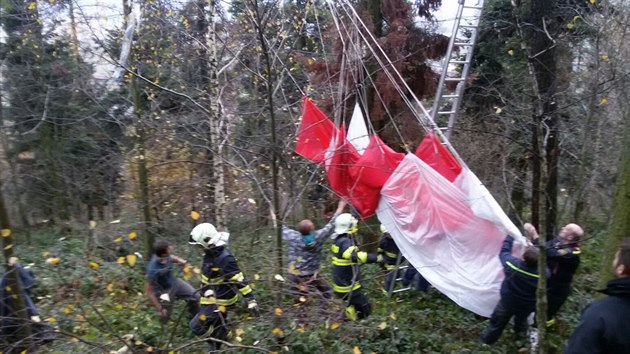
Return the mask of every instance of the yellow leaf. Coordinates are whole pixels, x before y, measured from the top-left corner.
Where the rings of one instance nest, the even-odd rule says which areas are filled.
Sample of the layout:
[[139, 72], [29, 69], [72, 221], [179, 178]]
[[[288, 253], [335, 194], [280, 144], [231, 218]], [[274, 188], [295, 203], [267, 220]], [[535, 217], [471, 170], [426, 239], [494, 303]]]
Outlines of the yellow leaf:
[[608, 99], [606, 98], [602, 98], [600, 101], [601, 104], [603, 105], [608, 103]]
[[113, 283], [109, 283], [106, 288], [107, 288], [108, 293], [109, 292], [113, 292], [114, 291], [114, 287]]
[[305, 332], [305, 328], [301, 326], [300, 326], [295, 330], [299, 333], [303, 333]]
[[95, 229], [97, 225], [96, 221], [92, 220], [90, 220], [89, 223], [89, 228], [90, 230], [94, 230]]
[[13, 244], [10, 244], [6, 246], [3, 248], [6, 250], [13, 248]]
[[514, 51], [511, 49], [510, 48], [507, 52], [508, 55], [512, 56], [514, 55]]
[[361, 354], [361, 351], [358, 346], [355, 346], [353, 349], [353, 354]]
[[273, 334], [279, 337], [283, 337], [284, 335], [283, 331], [279, 328], [277, 327], [272, 330], [272, 332]]
[[118, 257], [117, 262], [119, 264], [124, 264], [126, 260], [126, 257], [122, 256], [120, 257]]
[[334, 330], [340, 327], [340, 324], [338, 323], [333, 323], [330, 328], [333, 330]]
[[52, 323], [56, 322], [56, 318], [52, 316], [48, 318], [44, 321], [51, 323]]
[[255, 280], [259, 280], [261, 278], [259, 274], [255, 274], [254, 277]]
[[123, 309], [123, 306], [120, 304], [116, 304], [115, 307], [116, 310], [119, 311]]
[[51, 254], [50, 252], [46, 251], [45, 252], [44, 251], [42, 255], [44, 258], [48, 258]]
[[70, 339], [71, 341], [77, 343], [75, 342], [79, 342], [79, 339], [74, 337], [73, 337]]
[[281, 316], [283, 312], [284, 311], [280, 308], [276, 308], [275, 307], [274, 312], [276, 316]]
[[119, 243], [122, 242], [123, 239], [122, 236], [117, 237], [114, 241], [115, 243]]
[[235, 334], [238, 336], [242, 336], [244, 334], [244, 330], [240, 328], [238, 328], [235, 330]]
[[27, 8], [30, 12], [31, 11], [35, 10], [37, 6], [36, 2], [33, 2], [29, 3], [29, 4]]
[[22, 350], [24, 351], [20, 352], [20, 354], [27, 354], [27, 350]]
[[300, 302], [306, 302], [307, 300], [308, 299], [304, 296], [300, 296], [299, 299]]
[[393, 312], [389, 314], [391, 315], [389, 316], [391, 320], [396, 320], [396, 316]]
[[55, 257], [53, 258], [47, 258], [46, 261], [47, 264], [55, 265], [59, 263], [60, 262], [60, 258], [59, 257]]
[[94, 262], [89, 262], [89, 264], [91, 267], [95, 269], [100, 267], [100, 265], [98, 263]]
[[379, 329], [382, 330], [386, 329], [387, 327], [387, 323], [385, 322], [381, 322], [378, 326]]
[[608, 55], [604, 53], [605, 54], [601, 54], [600, 59], [605, 62], [609, 61], [609, 59]]
[[12, 232], [11, 233], [11, 229], [2, 229], [1, 232], [2, 237], [8, 237], [10, 236]]
[[274, 279], [278, 280], [279, 281], [284, 282], [285, 280], [280, 274], [276, 274], [275, 276], [274, 274]]
[[133, 231], [128, 234], [128, 238], [131, 240], [135, 239], [137, 237], [137, 233], [134, 231]]
[[131, 255], [127, 255], [126, 258], [127, 263], [132, 267], [136, 264], [137, 258], [138, 257], [134, 254], [129, 254]]
[[85, 317], [82, 315], [79, 314], [75, 316], [75, 319], [78, 321], [85, 321]]
[[146, 352], [153, 352], [154, 351], [152, 347], [148, 347], [146, 350]]
[[73, 311], [72, 310], [69, 306], [67, 306], [62, 309], [62, 310], [64, 314], [69, 314]]
[[208, 318], [203, 314], [201, 314], [200, 316], [199, 314], [199, 319], [202, 321], [204, 321]]
[[596, 0], [589, 0], [591, 4], [595, 4], [596, 2]]
[[194, 211], [191, 211], [191, 219], [195, 221], [196, 221], [200, 218], [200, 214], [196, 211], [192, 210]]

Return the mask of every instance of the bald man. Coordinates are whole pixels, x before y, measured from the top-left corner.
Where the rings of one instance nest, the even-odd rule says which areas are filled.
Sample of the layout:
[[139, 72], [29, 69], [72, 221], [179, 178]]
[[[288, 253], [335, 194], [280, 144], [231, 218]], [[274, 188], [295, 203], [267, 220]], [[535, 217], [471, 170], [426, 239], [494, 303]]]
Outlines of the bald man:
[[[578, 225], [573, 222], [562, 227], [558, 236], [546, 242], [547, 256], [547, 263], [551, 273], [548, 283], [547, 294], [548, 301], [547, 326], [552, 325], [555, 321], [554, 317], [568, 297], [571, 292], [571, 285], [573, 277], [579, 265], [581, 250], [578, 243], [583, 239], [584, 233], [583, 229]], [[526, 235], [530, 236], [535, 244], [538, 244], [538, 235], [534, 227], [530, 224], [525, 224], [524, 227]]]
[[283, 225], [282, 238], [288, 245], [288, 276], [292, 283], [292, 292], [296, 297], [296, 304], [302, 304], [307, 302], [309, 293], [319, 293], [324, 300], [328, 300], [332, 298], [332, 289], [329, 283], [319, 275], [323, 248], [326, 238], [332, 234], [334, 226], [334, 221], [337, 216], [343, 212], [346, 202], [340, 201], [337, 208], [330, 221], [322, 228], [316, 230], [313, 222], [307, 219], [300, 221], [297, 226], [297, 230], [291, 229]]

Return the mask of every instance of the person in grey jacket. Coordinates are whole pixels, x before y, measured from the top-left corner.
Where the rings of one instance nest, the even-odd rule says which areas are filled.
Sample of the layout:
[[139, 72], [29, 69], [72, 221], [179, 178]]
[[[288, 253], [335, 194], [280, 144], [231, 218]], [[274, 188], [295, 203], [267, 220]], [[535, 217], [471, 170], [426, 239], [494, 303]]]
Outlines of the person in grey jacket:
[[[324, 242], [333, 232], [335, 218], [342, 212], [346, 205], [346, 201], [340, 200], [336, 210], [329, 222], [322, 228], [316, 230], [312, 220], [306, 219], [299, 222], [296, 230], [287, 227], [283, 225], [282, 232], [283, 240], [287, 242], [288, 248], [288, 277], [291, 282], [291, 292], [295, 297], [296, 304], [302, 304], [307, 302], [310, 294], [318, 294], [325, 300], [321, 303], [327, 303], [332, 297], [332, 289], [328, 281], [320, 276], [320, 267]], [[325, 312], [325, 308], [321, 309]]]

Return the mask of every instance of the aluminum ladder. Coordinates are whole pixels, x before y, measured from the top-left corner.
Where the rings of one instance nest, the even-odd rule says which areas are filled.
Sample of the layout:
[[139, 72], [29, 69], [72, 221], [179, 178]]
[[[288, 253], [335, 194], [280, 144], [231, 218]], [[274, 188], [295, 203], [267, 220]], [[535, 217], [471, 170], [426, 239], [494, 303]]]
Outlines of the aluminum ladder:
[[[466, 86], [467, 79], [478, 34], [481, 17], [485, 0], [458, 0], [458, 6], [446, 55], [443, 60], [442, 69], [431, 113], [432, 120], [438, 124], [448, 140], [456, 123], [458, 113]], [[455, 77], [449, 77], [449, 70], [456, 71], [461, 75]], [[454, 91], [449, 94], [447, 86], [457, 83]], [[443, 126], [445, 119], [441, 118], [448, 116], [447, 126]], [[463, 36], [467, 31], [469, 36]]]

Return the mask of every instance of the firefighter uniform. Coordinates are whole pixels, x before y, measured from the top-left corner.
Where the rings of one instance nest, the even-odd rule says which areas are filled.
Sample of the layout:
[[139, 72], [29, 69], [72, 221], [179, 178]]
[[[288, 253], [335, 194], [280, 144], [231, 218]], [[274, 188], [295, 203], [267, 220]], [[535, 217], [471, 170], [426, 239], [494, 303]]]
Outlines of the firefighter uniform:
[[[212, 325], [211, 337], [226, 341], [228, 333], [227, 320], [228, 310], [238, 301], [239, 293], [248, 301], [250, 310], [256, 314], [258, 310], [252, 289], [246, 280], [237, 263], [236, 259], [225, 245], [206, 249], [201, 272], [201, 281], [203, 285], [201, 292], [200, 303], [201, 307], [200, 312], [190, 321], [190, 327], [193, 333], [199, 336], [205, 334]], [[214, 346], [218, 349], [218, 343], [209, 343]]]
[[337, 298], [341, 298], [346, 304], [346, 315], [350, 320], [355, 320], [367, 317], [371, 311], [371, 304], [361, 288], [359, 269], [359, 264], [364, 263], [377, 263], [377, 255], [361, 251], [355, 243], [354, 237], [348, 233], [337, 235], [331, 248], [333, 255], [332, 259], [333, 269], [332, 267], [333, 290]]

